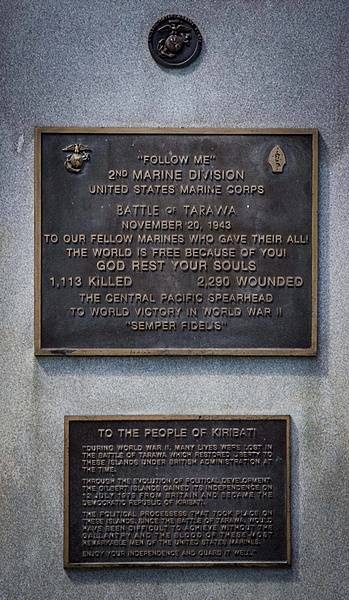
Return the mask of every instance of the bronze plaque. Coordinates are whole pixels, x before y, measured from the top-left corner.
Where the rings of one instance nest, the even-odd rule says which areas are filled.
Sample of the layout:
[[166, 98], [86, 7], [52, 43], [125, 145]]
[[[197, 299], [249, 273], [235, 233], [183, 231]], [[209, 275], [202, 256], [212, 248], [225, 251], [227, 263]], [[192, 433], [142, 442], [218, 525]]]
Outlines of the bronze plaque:
[[163, 416], [89, 417], [70, 416], [65, 418], [65, 526], [64, 563], [66, 567], [106, 567], [128, 565], [202, 566], [217, 565], [286, 566], [291, 563], [290, 518], [290, 416], [251, 416], [247, 417], [215, 416]]
[[150, 52], [155, 61], [162, 66], [172, 68], [179, 68], [187, 66], [193, 62], [200, 54], [202, 46], [202, 36], [196, 24], [189, 18], [179, 15], [168, 15], [159, 19], [153, 26], [149, 34], [148, 43]]
[[315, 130], [77, 129], [42, 128], [36, 131], [36, 319], [35, 349], [38, 355], [224, 354], [236, 355], [312, 355], [316, 354], [317, 276], [317, 134]]

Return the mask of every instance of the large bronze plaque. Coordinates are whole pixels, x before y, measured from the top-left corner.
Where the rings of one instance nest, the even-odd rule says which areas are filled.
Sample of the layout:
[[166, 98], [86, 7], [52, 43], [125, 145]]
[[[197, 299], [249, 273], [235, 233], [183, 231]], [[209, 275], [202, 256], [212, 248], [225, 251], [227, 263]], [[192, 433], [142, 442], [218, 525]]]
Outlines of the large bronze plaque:
[[247, 417], [207, 416], [85, 417], [65, 417], [65, 527], [64, 562], [66, 567], [101, 567], [129, 565], [203, 566], [218, 565], [287, 566], [291, 561], [289, 485], [290, 481], [290, 418], [286, 416], [255, 416]]
[[35, 348], [38, 355], [226, 354], [238, 355], [314, 355], [316, 350], [317, 194], [317, 133], [313, 130], [166, 130], [43, 128], [36, 131], [36, 320]]

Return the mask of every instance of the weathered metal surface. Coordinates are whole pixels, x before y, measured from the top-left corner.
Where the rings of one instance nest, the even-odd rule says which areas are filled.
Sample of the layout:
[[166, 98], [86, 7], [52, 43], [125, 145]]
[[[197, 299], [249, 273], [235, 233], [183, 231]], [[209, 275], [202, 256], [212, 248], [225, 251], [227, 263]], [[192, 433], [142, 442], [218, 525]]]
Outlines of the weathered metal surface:
[[289, 417], [274, 416], [228, 417], [181, 417], [66, 417], [65, 428], [65, 540], [64, 559], [66, 567], [100, 567], [130, 565], [202, 566], [223, 565], [286, 566], [291, 562], [289, 442]]
[[317, 134], [311, 130], [155, 130], [51, 129], [36, 130], [36, 353], [41, 354], [219, 354], [313, 355], [316, 351], [317, 196]]

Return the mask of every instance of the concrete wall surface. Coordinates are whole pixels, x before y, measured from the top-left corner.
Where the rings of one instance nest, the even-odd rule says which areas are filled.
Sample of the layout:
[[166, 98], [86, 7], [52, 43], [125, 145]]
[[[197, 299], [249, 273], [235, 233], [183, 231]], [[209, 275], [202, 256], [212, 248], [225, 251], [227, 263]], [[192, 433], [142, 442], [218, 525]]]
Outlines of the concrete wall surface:
[[[347, 533], [348, 499], [345, 495], [348, 440], [348, 188], [348, 0], [303, 0], [97, 0], [2, 0], [0, 4], [1, 242], [1, 398], [0, 439], [0, 600], [102, 600], [188, 599], [343, 600], [348, 597]], [[320, 133], [319, 262], [319, 355], [315, 358], [217, 358], [211, 357], [89, 358], [33, 358], [33, 143], [34, 125], [222, 127], [317, 127]], [[290, 414], [292, 418], [292, 512], [293, 566], [289, 569], [124, 569], [95, 572], [64, 572], [62, 557], [63, 420], [64, 414], [188, 414]], [[150, 56], [146, 43], [150, 27], [160, 16], [171, 13], [186, 14], [198, 24], [204, 37], [204, 49], [198, 61], [185, 70], [169, 71], [159, 67]]]

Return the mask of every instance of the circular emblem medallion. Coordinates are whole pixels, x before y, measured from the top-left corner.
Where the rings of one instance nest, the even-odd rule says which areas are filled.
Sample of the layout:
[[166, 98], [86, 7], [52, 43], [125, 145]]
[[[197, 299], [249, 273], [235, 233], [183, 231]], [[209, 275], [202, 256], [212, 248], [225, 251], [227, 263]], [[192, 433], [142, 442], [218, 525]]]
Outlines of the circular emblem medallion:
[[186, 66], [193, 62], [200, 54], [202, 46], [202, 36], [197, 26], [188, 18], [178, 15], [168, 15], [156, 21], [149, 34], [148, 43], [150, 51], [155, 61], [164, 67], [177, 68]]

